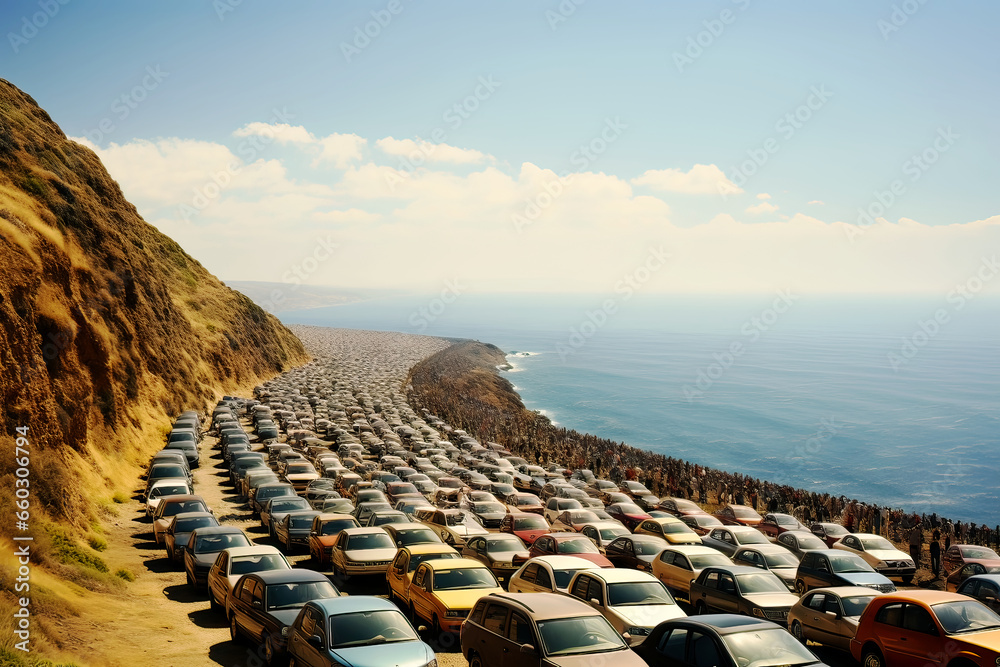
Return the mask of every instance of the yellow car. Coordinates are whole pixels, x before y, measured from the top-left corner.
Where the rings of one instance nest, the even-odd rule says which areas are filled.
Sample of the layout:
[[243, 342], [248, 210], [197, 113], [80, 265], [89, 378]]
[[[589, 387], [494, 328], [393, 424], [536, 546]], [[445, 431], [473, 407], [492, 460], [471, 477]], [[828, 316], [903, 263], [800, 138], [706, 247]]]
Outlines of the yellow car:
[[641, 522], [634, 531], [635, 534], [647, 534], [662, 538], [671, 544], [691, 544], [698, 545], [702, 544], [699, 536], [681, 520], [675, 517], [648, 518]]
[[416, 544], [400, 548], [386, 572], [390, 601], [406, 601], [407, 593], [414, 572], [419, 565], [425, 561], [435, 559], [455, 559], [460, 558], [460, 554], [453, 548], [442, 543], [435, 544]]
[[458, 632], [464, 620], [480, 597], [494, 593], [501, 594], [505, 592], [489, 568], [479, 561], [464, 558], [441, 560], [427, 560], [419, 565], [413, 575], [411, 583], [407, 590], [410, 613], [416, 623], [422, 619], [430, 624], [433, 637], [437, 638], [444, 632]]

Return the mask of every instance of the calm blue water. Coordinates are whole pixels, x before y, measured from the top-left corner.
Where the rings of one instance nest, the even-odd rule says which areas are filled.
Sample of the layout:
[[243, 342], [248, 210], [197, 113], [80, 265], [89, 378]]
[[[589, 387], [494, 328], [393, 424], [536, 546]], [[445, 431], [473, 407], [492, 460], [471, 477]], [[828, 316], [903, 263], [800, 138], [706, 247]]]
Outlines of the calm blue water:
[[[746, 297], [568, 296], [464, 296], [449, 304], [426, 297], [400, 297], [345, 306], [279, 314], [284, 322], [395, 331], [477, 339], [504, 348], [514, 369], [506, 373], [528, 407], [542, 412], [561, 425], [710, 466], [819, 490], [995, 526], [1000, 519], [1000, 302], [983, 296], [961, 305], [946, 300]], [[608, 297], [614, 308], [601, 308]], [[927, 325], [937, 312], [940, 322]]]

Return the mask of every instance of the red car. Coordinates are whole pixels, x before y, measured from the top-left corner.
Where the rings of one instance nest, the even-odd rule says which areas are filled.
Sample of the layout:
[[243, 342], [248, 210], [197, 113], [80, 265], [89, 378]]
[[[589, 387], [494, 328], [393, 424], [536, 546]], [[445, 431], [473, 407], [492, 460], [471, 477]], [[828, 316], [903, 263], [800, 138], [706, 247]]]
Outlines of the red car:
[[601, 555], [596, 545], [587, 537], [579, 533], [562, 532], [545, 534], [534, 541], [529, 552], [530, 557], [558, 555], [566, 555], [579, 557], [590, 561], [603, 568], [613, 568], [614, 566], [605, 556]]
[[725, 506], [713, 515], [726, 525], [744, 525], [756, 527], [763, 519], [755, 510], [750, 507], [743, 505], [734, 505], [730, 504]]
[[666, 497], [661, 499], [656, 509], [664, 511], [674, 516], [680, 517], [689, 515], [706, 514], [704, 510], [693, 501], [680, 498], [670, 497]]
[[763, 518], [756, 526], [760, 531], [769, 537], [774, 538], [780, 534], [787, 531], [805, 531], [809, 530], [808, 528], [793, 517], [787, 514], [775, 513], [768, 513]]
[[614, 503], [606, 507], [606, 511], [613, 519], [617, 520], [627, 527], [630, 531], [634, 531], [637, 525], [643, 521], [653, 517], [634, 504], [621, 502], [622, 503]]
[[949, 575], [969, 564], [977, 563], [983, 565], [988, 572], [991, 568], [1000, 567], [1000, 556], [992, 550], [986, 547], [967, 544], [952, 544], [942, 555], [942, 562], [945, 572]]
[[531, 513], [522, 512], [507, 514], [501, 521], [499, 532], [513, 534], [518, 537], [527, 545], [531, 545], [540, 537], [551, 532], [550, 526], [544, 517]]
[[832, 548], [834, 543], [850, 533], [847, 529], [839, 524], [833, 523], [813, 523], [810, 528], [811, 532], [826, 543], [828, 547]]

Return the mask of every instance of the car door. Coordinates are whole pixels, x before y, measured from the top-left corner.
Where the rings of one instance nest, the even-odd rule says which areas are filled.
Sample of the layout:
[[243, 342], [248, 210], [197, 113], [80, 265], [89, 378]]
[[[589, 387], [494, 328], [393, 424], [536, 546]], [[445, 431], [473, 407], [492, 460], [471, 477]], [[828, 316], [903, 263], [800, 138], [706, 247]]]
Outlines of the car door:
[[605, 555], [612, 563], [616, 567], [627, 567], [627, 549], [630, 545], [627, 539], [623, 537], [615, 540], [608, 544], [606, 548]]
[[387, 579], [391, 590], [397, 596], [405, 599], [406, 590], [406, 577], [410, 554], [405, 550], [400, 550], [397, 554], [387, 571]]
[[219, 604], [225, 604], [228, 587], [227, 575], [228, 577], [229, 555], [224, 551], [219, 554], [212, 569], [208, 580], [211, 588], [210, 593]]
[[941, 658], [948, 658], [941, 651], [942, 642], [939, 629], [930, 612], [919, 605], [907, 603], [885, 605], [880, 611], [875, 621], [886, 612], [884, 630], [880, 635], [886, 650], [886, 663], [906, 667], [924, 667], [941, 663]]
[[735, 579], [732, 574], [725, 572], [720, 572], [714, 598], [709, 604], [717, 608], [726, 613], [731, 613], [735, 614], [740, 612], [742, 598], [739, 593]]
[[[309, 667], [324, 667], [329, 664], [325, 657], [327, 642], [325, 619], [321, 613], [314, 607], [306, 606], [293, 626], [293, 630], [289, 639], [289, 652], [295, 657], [296, 663]], [[314, 646], [310, 641], [311, 636], [319, 636], [322, 647]]]
[[428, 598], [429, 596], [427, 591], [430, 590], [432, 575], [430, 570], [426, 565], [421, 564], [414, 573], [409, 589], [409, 598], [410, 604], [416, 615], [428, 622], [431, 621], [433, 614], [432, 606]]
[[719, 537], [721, 545], [721, 550], [729, 556], [732, 557], [737, 549], [737, 541], [731, 532], [723, 529], [719, 529]]
[[539, 644], [536, 638], [533, 626], [528, 618], [518, 611], [511, 610], [501, 648], [503, 667], [524, 667], [530, 663], [530, 657], [520, 653], [521, 646], [527, 644], [539, 649]]
[[803, 603], [804, 612], [801, 619], [804, 637], [825, 644], [830, 643], [830, 638], [834, 633], [833, 623], [824, 613], [831, 598], [834, 605], [839, 605], [833, 596], [823, 593], [812, 593], [807, 595]]
[[504, 659], [504, 648], [509, 652], [509, 643], [506, 637], [506, 628], [509, 609], [505, 604], [498, 602], [491, 602], [486, 605], [481, 624], [485, 632], [481, 633], [478, 650], [483, 657], [486, 665], [501, 667], [505, 664]]

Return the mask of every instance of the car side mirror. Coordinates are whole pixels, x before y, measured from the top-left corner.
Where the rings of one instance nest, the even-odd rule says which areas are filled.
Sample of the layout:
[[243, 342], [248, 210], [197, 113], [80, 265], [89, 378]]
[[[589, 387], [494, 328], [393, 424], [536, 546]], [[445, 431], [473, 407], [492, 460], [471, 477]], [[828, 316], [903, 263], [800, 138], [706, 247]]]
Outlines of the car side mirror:
[[427, 632], [428, 628], [428, 627], [424, 625], [421, 625], [417, 627], [417, 632], [419, 633], [423, 633]]
[[530, 644], [522, 644], [520, 647], [520, 653], [526, 655], [533, 656], [537, 656], [538, 652], [534, 646]]
[[841, 618], [841, 616], [840, 612], [835, 611], [831, 610], [826, 610], [824, 613], [829, 616], [833, 618]]
[[311, 635], [307, 641], [309, 645], [319, 650], [323, 650], [325, 648], [323, 639], [318, 635]]
[[254, 599], [251, 603], [252, 607], [257, 608], [262, 608], [262, 602], [259, 600]]
[[601, 604], [598, 599], [592, 597], [589, 601], [591, 605], [596, 606], [601, 606]]
[[623, 639], [626, 643], [630, 643], [631, 637], [630, 632], [629, 634], [627, 631], [622, 633], [622, 637]]

